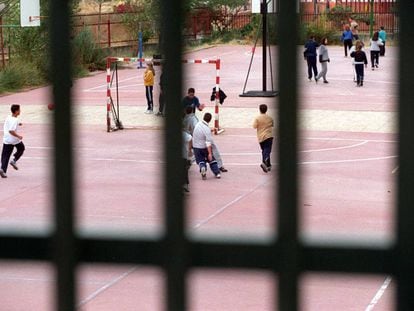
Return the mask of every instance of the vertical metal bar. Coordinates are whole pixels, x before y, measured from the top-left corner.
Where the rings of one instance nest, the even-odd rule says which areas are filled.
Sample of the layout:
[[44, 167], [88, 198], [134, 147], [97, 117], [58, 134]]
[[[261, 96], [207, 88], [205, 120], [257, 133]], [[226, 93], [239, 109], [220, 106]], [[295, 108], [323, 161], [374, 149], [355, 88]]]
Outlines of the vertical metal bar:
[[4, 47], [3, 30], [3, 18], [4, 17], [0, 16], [0, 43], [2, 62], [2, 67], [4, 70], [5, 66], [5, 58]]
[[279, 157], [278, 200], [278, 213], [277, 217], [278, 227], [278, 238], [280, 247], [279, 286], [278, 291], [279, 303], [279, 310], [293, 311], [298, 309], [298, 275], [299, 271], [298, 244], [298, 169], [297, 165], [298, 159], [298, 132], [297, 128], [298, 118], [297, 85], [297, 66], [296, 57], [298, 24], [297, 19], [297, 1], [287, 0], [280, 0], [278, 19], [279, 42], [283, 42], [283, 48], [279, 48], [278, 76], [284, 78], [279, 78], [279, 119], [278, 151]]
[[266, 51], [267, 45], [267, 15], [268, 11], [267, 9], [268, 7], [267, 0], [262, 0], [261, 4], [262, 26], [263, 27], [262, 32], [262, 88], [263, 92], [267, 91], [267, 49]]
[[51, 79], [53, 83], [53, 103], [55, 104], [53, 137], [54, 143], [54, 198], [55, 220], [54, 249], [54, 257], [57, 279], [57, 310], [75, 310], [75, 283], [74, 270], [76, 262], [75, 252], [76, 248], [73, 229], [73, 204], [74, 200], [73, 189], [73, 172], [71, 110], [71, 48], [69, 39], [70, 31], [70, 1], [50, 1], [50, 26], [51, 68]]
[[165, 270], [167, 274], [166, 292], [167, 296], [167, 310], [186, 310], [186, 294], [185, 277], [187, 266], [187, 246], [185, 236], [185, 214], [182, 187], [184, 180], [184, 164], [182, 160], [182, 109], [177, 108], [177, 103], [181, 103], [182, 91], [182, 40], [183, 6], [183, 0], [172, 0], [168, 1], [161, 1], [161, 50], [165, 60], [163, 67], [163, 72], [165, 79], [166, 114], [164, 136], [164, 150], [166, 162], [166, 169], [164, 179], [164, 189], [166, 189], [165, 219], [166, 223], [165, 250]]
[[397, 247], [398, 253], [397, 274], [398, 278], [397, 293], [397, 310], [402, 311], [414, 310], [414, 301], [413, 297], [414, 283], [414, 184], [414, 146], [413, 142], [414, 130], [414, 95], [413, 91], [414, 87], [414, 79], [411, 77], [414, 70], [414, 65], [411, 60], [412, 56], [410, 52], [414, 47], [414, 21], [412, 17], [412, 12], [414, 12], [414, 2], [411, 0], [403, 0], [399, 1], [400, 27], [399, 60], [399, 152], [398, 200], [398, 227], [397, 231], [398, 241]]

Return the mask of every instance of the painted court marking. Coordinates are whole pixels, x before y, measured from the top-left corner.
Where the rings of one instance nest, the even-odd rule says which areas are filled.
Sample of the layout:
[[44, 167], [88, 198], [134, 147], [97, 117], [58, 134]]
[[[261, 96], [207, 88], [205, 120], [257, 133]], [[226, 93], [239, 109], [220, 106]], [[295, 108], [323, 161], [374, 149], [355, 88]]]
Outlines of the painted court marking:
[[138, 267], [133, 267], [112, 280], [108, 283], [98, 289], [84, 299], [80, 301], [76, 308], [78, 308], [86, 304], [92, 300], [100, 294], [118, 283], [137, 270]]
[[386, 290], [390, 284], [392, 280], [392, 279], [389, 275], [385, 280], [382, 285], [377, 292], [369, 304], [366, 308], [365, 311], [372, 311], [382, 297]]

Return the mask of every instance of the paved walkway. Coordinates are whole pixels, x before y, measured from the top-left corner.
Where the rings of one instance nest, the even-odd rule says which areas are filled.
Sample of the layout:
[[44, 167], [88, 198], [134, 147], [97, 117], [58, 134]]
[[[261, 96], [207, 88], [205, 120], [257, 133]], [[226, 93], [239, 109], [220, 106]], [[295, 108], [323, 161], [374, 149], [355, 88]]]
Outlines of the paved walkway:
[[[301, 94], [300, 127], [305, 130], [342, 131], [388, 133], [395, 133], [396, 107], [396, 97], [394, 93], [395, 81], [393, 69], [396, 61], [397, 48], [387, 47], [387, 57], [380, 57], [380, 70], [372, 71], [366, 68], [366, 80], [364, 88], [357, 88], [352, 81], [352, 68], [350, 58], [343, 57], [342, 47], [329, 47], [331, 60], [328, 73], [329, 84], [308, 82], [306, 75], [306, 65], [300, 57], [299, 62], [298, 82]], [[221, 75], [223, 88], [228, 96], [224, 105], [220, 107], [220, 126], [224, 128], [249, 128], [260, 103], [268, 103], [270, 107], [277, 107], [277, 100], [262, 98], [239, 98], [247, 69], [247, 61], [250, 57], [248, 46], [225, 46], [216, 48], [197, 51], [187, 58], [215, 58], [215, 55], [221, 55], [223, 67]], [[100, 73], [77, 81], [74, 90], [74, 120], [80, 124], [102, 125], [102, 130], [106, 129], [105, 73]], [[158, 128], [162, 126], [162, 118], [144, 114], [145, 102], [141, 78], [142, 72], [136, 70], [132, 63], [129, 70], [124, 70], [120, 74], [129, 84], [121, 92], [121, 120], [125, 126]], [[4, 116], [8, 113], [10, 104], [19, 103], [23, 105], [22, 121], [26, 123], [41, 124], [49, 124], [51, 113], [47, 109], [49, 87], [0, 97], [0, 115]], [[183, 85], [194, 85], [201, 100], [207, 104], [206, 111], [214, 112], [214, 108], [208, 100], [210, 88], [205, 88], [206, 80], [214, 79], [214, 69], [207, 66], [192, 65]], [[256, 84], [260, 85], [260, 58], [253, 63], [253, 70], [247, 89], [254, 89]], [[155, 99], [158, 91], [156, 86]], [[262, 54], [257, 50], [257, 55]]]

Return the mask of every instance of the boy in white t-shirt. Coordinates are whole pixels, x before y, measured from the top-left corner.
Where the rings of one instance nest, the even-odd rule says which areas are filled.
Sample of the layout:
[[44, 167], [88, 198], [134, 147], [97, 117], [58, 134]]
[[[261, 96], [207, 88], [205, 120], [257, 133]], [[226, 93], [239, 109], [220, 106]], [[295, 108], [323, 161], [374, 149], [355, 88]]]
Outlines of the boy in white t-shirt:
[[10, 158], [15, 147], [17, 149], [12, 160], [9, 164], [16, 170], [18, 170], [17, 162], [23, 154], [25, 150], [25, 147], [22, 141], [23, 137], [18, 134], [18, 128], [23, 124], [19, 123], [18, 117], [20, 114], [20, 105], [12, 105], [11, 108], [12, 115], [7, 117], [4, 124], [4, 129], [3, 146], [1, 158], [1, 163], [0, 176], [3, 178], [7, 178], [7, 170]]

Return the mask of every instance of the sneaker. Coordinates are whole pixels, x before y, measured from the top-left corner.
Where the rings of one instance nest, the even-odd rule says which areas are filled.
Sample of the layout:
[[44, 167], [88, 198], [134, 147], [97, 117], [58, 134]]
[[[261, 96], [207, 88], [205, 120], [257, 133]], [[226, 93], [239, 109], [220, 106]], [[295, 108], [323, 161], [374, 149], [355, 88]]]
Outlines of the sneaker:
[[221, 167], [218, 169], [222, 172], [228, 172], [228, 171], [225, 167]]
[[268, 168], [265, 163], [261, 163], [260, 166], [265, 173], [269, 172], [268, 171]]
[[146, 114], [150, 114], [152, 112], [148, 109], [143, 112]]
[[19, 169], [17, 165], [15, 160], [12, 160], [10, 163], [11, 166], [16, 170], [18, 170]]
[[161, 116], [162, 118], [163, 114], [162, 112], [158, 112], [154, 115], [159, 116]]
[[312, 82], [312, 78], [308, 78], [308, 81], [311, 82]]
[[377, 64], [374, 65], [376, 66], [374, 67], [379, 68], [379, 65]]
[[200, 171], [201, 173], [202, 179], [205, 180], [206, 180], [206, 168], [204, 167], [202, 167]]
[[370, 68], [373, 70], [371, 71], [374, 71], [374, 67]]
[[316, 79], [315, 77], [315, 81], [317, 84], [319, 79], [317, 77]]
[[0, 170], [0, 176], [3, 178], [7, 178], [7, 174], [1, 169]]
[[268, 166], [267, 169], [268, 172], [272, 171], [271, 170], [271, 166]]
[[330, 83], [326, 80], [324, 80], [323, 83], [327, 84]]
[[222, 175], [218, 174], [214, 176], [218, 179], [222, 178], [221, 177], [221, 176]]

